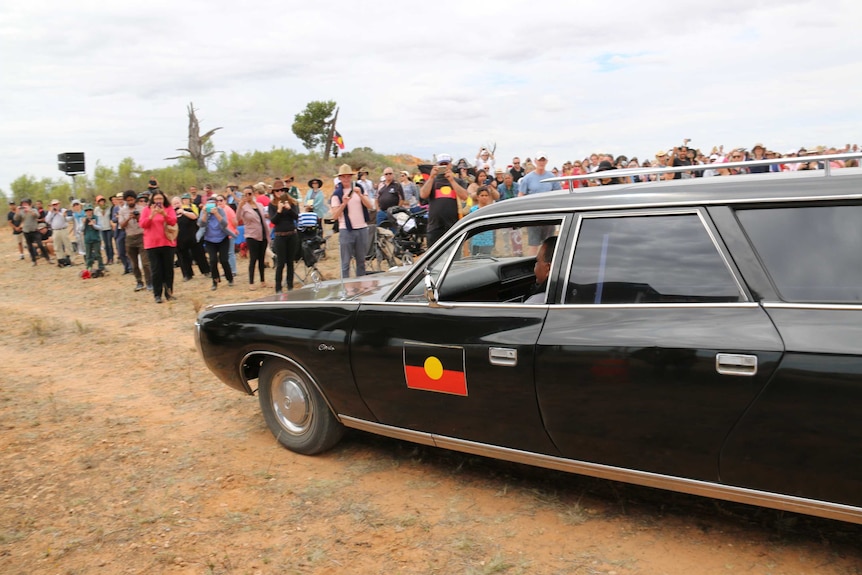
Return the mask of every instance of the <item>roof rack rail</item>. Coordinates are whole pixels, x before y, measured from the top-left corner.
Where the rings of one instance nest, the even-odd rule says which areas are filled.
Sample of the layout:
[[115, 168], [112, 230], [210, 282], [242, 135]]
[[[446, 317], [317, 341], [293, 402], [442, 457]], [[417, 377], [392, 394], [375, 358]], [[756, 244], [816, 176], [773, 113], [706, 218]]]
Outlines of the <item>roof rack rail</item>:
[[[670, 166], [629, 169], [629, 168], [608, 170], [586, 174], [553, 177], [541, 180], [545, 182], [580, 181], [594, 179], [617, 178], [645, 175], [653, 175], [671, 173], [701, 171], [719, 169], [728, 169], [778, 164], [818, 162], [822, 162], [824, 175], [829, 178], [833, 169], [830, 165], [830, 161], [862, 158], [862, 152], [850, 152], [841, 154], [798, 156], [798, 157], [736, 162], [713, 163], [674, 167]], [[570, 187], [570, 193], [577, 193], [577, 188]]]

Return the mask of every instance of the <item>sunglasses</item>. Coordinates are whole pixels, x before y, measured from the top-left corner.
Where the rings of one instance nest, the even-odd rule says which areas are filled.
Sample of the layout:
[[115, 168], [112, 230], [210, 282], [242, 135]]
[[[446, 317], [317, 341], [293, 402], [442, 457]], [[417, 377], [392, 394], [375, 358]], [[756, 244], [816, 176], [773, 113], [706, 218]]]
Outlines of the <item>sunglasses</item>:
[[383, 175], [388, 176], [386, 175], [390, 176], [394, 174], [391, 172], [386, 173], [385, 171]]
[[248, 193], [243, 194], [247, 197], [250, 197], [254, 194], [250, 192]]

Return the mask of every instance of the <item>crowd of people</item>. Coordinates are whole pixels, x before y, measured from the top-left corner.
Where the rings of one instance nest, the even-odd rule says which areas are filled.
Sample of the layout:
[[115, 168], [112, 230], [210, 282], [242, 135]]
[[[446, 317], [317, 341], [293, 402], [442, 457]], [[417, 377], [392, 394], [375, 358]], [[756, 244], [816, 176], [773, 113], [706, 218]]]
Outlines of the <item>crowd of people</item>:
[[[67, 208], [54, 198], [46, 209], [40, 201], [10, 202], [7, 220], [18, 246], [19, 259], [25, 260], [25, 249], [34, 267], [40, 260], [63, 267], [72, 266], [77, 257], [84, 263], [83, 277], [100, 277], [110, 265], [122, 265], [124, 275], [133, 275], [135, 291], [149, 290], [157, 304], [174, 299], [174, 270], [179, 268], [183, 281], [191, 280], [196, 272], [211, 279], [211, 290], [217, 290], [223, 278], [230, 287], [238, 276], [236, 256], [240, 242], [248, 258], [248, 288], [266, 287], [266, 267], [274, 267], [274, 292], [290, 291], [294, 286], [294, 262], [300, 251], [299, 231], [331, 222], [339, 237], [342, 277], [348, 277], [352, 268], [357, 276], [366, 274], [365, 263], [374, 226], [382, 224], [390, 207], [400, 206], [416, 214], [428, 214], [426, 245], [432, 246], [460, 217], [497, 201], [555, 190], [669, 179], [730, 176], [735, 174], [823, 169], [824, 161], [790, 162], [786, 159], [860, 151], [858, 146], [803, 148], [780, 154], [757, 142], [751, 149], [714, 147], [708, 152], [691, 147], [687, 139], [680, 146], [659, 150], [651, 160], [599, 152], [549, 169], [549, 157], [541, 151], [523, 160], [514, 156], [505, 168], [499, 166], [492, 150], [482, 147], [472, 162], [465, 158], [455, 161], [450, 154], [438, 154], [433, 163], [415, 172], [384, 167], [378, 181], [372, 180], [369, 169], [342, 164], [333, 180], [334, 190], [327, 200], [322, 179], [312, 178], [303, 194], [291, 175], [241, 188], [229, 183], [219, 194], [210, 183], [172, 198], [162, 192], [155, 178], [151, 178], [145, 191], [126, 190], [111, 197], [96, 196], [91, 204], [73, 198]], [[700, 166], [693, 170], [545, 182], [555, 176], [581, 176], [619, 169], [654, 168]], [[832, 168], [858, 166], [857, 159], [828, 161]], [[768, 161], [757, 165], [745, 166], [751, 160]]]
[[[761, 143], [756, 143], [749, 149], [739, 147], [726, 152], [723, 146], [713, 147], [708, 153], [689, 146], [689, 140], [685, 140], [681, 146], [659, 150], [652, 159], [644, 159], [641, 163], [636, 156], [630, 158], [624, 155], [614, 156], [610, 154], [592, 154], [583, 160], [563, 163], [561, 169], [553, 168], [552, 173], [556, 176], [591, 174], [604, 170], [701, 166], [696, 170], [671, 172], [646, 176], [630, 176], [623, 178], [613, 178], [611, 182], [601, 179], [583, 180], [574, 184], [582, 186], [596, 186], [611, 183], [625, 183], [651, 181], [659, 179], [681, 179], [695, 177], [708, 177], [755, 173], [780, 172], [823, 169], [823, 161], [801, 162], [796, 159], [810, 156], [835, 155], [840, 153], [859, 152], [859, 146], [848, 144], [841, 148], [818, 146], [812, 149], [801, 148], [782, 153], [767, 148]], [[835, 160], [829, 162], [831, 167], [836, 168], [858, 166], [858, 160], [852, 159], [847, 161]], [[752, 161], [767, 162], [756, 166], [732, 165]]]

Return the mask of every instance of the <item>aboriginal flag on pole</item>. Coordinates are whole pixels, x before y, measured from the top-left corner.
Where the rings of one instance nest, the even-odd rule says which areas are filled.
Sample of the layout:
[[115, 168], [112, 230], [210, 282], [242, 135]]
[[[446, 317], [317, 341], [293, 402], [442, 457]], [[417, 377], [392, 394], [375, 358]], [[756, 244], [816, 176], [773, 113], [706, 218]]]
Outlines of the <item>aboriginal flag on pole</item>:
[[464, 366], [464, 351], [463, 347], [433, 345], [405, 342], [403, 350], [404, 366], [407, 388], [465, 396], [468, 396]]
[[339, 149], [343, 150], [345, 147], [343, 139], [339, 132], [336, 130], [333, 134], [333, 142], [337, 145]]
[[432, 167], [433, 169], [433, 164], [419, 164], [418, 167], [420, 173], [424, 181], [426, 181], [430, 178], [430, 174]]

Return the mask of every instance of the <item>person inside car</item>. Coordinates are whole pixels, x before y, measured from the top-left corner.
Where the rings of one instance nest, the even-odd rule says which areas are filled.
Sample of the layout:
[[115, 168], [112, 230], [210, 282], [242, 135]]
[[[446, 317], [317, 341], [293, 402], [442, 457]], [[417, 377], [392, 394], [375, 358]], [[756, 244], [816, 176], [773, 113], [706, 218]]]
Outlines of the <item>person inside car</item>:
[[546, 295], [548, 279], [557, 239], [557, 236], [549, 236], [543, 240], [538, 250], [534, 266], [535, 280], [535, 284], [531, 286], [523, 303], [530, 304], [544, 304]]

